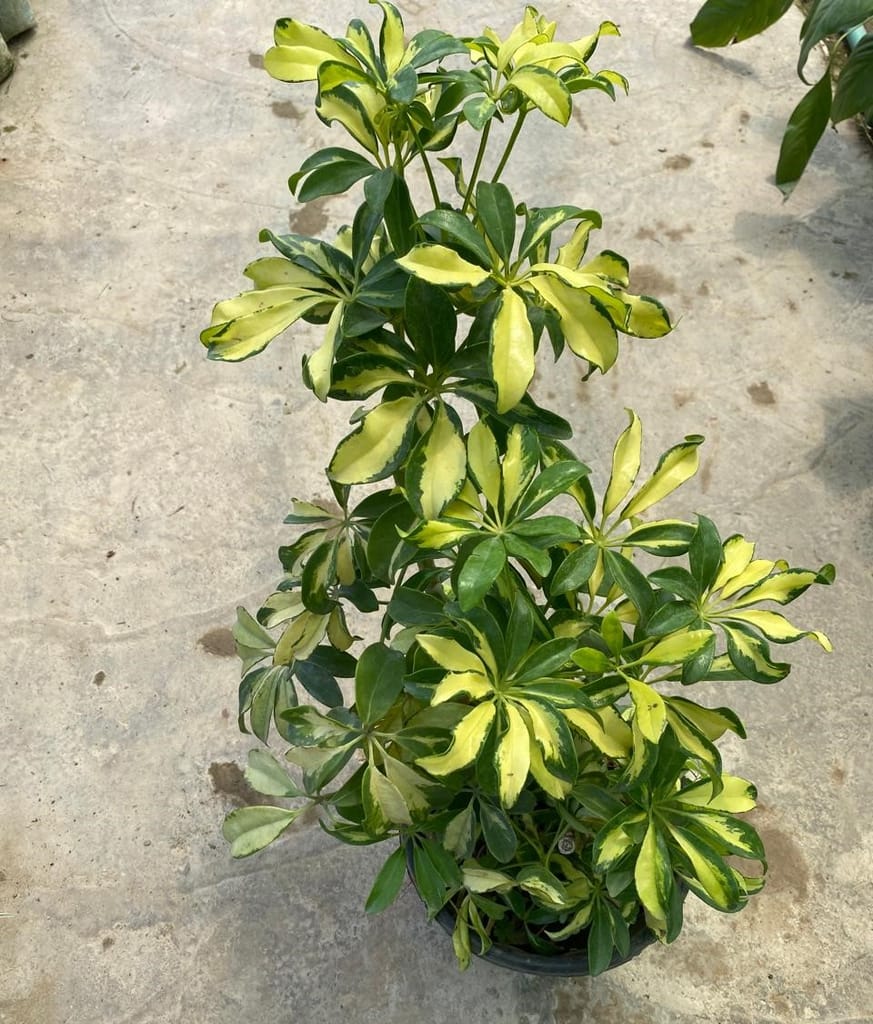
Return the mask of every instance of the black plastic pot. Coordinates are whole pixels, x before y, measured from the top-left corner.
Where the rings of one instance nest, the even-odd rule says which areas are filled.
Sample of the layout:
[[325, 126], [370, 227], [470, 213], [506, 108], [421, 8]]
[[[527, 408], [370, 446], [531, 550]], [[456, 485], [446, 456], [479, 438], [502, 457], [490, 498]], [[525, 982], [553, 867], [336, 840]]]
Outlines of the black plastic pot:
[[[518, 972], [544, 976], [562, 977], [585, 976], [590, 975], [589, 963], [586, 951], [582, 949], [571, 950], [562, 954], [550, 955], [540, 954], [514, 946], [494, 944], [483, 954], [478, 936], [472, 932], [469, 937], [473, 954], [491, 964]], [[617, 951], [607, 970], [616, 968], [640, 955], [644, 949], [658, 940], [641, 918], [630, 927], [630, 948], [627, 956], [622, 957]], [[452, 907], [446, 906], [438, 913], [435, 920], [450, 937], [453, 933], [456, 919]], [[412, 856], [412, 845], [406, 844], [407, 871], [412, 883], [416, 885]]]

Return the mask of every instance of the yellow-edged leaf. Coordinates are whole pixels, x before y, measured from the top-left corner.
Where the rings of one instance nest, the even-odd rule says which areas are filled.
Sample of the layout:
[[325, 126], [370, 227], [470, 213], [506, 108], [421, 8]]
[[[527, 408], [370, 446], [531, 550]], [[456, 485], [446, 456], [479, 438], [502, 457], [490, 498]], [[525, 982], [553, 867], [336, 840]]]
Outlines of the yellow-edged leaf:
[[712, 590], [719, 590], [729, 581], [745, 570], [753, 558], [755, 545], [739, 535], [733, 535], [723, 543], [723, 562], [718, 574], [712, 586]]
[[642, 663], [656, 665], [667, 665], [678, 664], [687, 660], [703, 649], [710, 640], [713, 634], [709, 629], [679, 631], [658, 642], [649, 650], [639, 658]]
[[768, 639], [778, 642], [792, 642], [808, 636], [816, 640], [826, 651], [831, 652], [833, 648], [831, 643], [826, 635], [818, 631], [802, 630], [795, 627], [781, 614], [771, 611], [750, 609], [731, 613], [732, 618], [747, 622], [759, 629]]
[[567, 343], [575, 354], [589, 361], [604, 372], [614, 364], [618, 352], [618, 341], [616, 329], [610, 319], [597, 307], [589, 294], [585, 291], [572, 288], [545, 275], [540, 275], [528, 281], [558, 314]]
[[333, 301], [330, 296], [313, 293], [295, 286], [275, 286], [244, 293], [234, 298], [220, 302], [214, 307], [211, 326], [200, 334], [201, 341], [209, 350], [209, 357], [226, 361], [239, 361], [260, 352], [270, 341], [316, 306]]
[[290, 260], [280, 256], [259, 258], [247, 265], [242, 274], [252, 280], [257, 290], [279, 285], [285, 285], [310, 290], [324, 290], [329, 288], [325, 281], [313, 272], [298, 266]]
[[357, 430], [341, 441], [331, 461], [328, 472], [336, 482], [346, 484], [363, 483], [384, 478], [392, 472], [402, 456], [421, 403], [419, 399], [410, 396], [379, 404], [363, 418]]
[[574, 726], [596, 747], [608, 757], [624, 758], [629, 755], [632, 745], [632, 731], [612, 707], [605, 707], [596, 712], [576, 708], [562, 709], [562, 714]]
[[528, 775], [530, 767], [530, 740], [528, 730], [518, 710], [510, 703], [505, 703], [504, 708], [507, 719], [507, 728], [498, 742], [496, 753], [496, 763], [499, 780], [499, 793], [502, 805], [509, 808], [515, 804]]
[[667, 719], [666, 707], [663, 698], [650, 685], [630, 677], [628, 683], [635, 710], [635, 720], [642, 735], [652, 743], [657, 743], [666, 725]]
[[483, 421], [478, 421], [470, 431], [467, 440], [467, 455], [470, 471], [489, 505], [496, 510], [499, 504], [501, 479], [498, 447], [493, 434]]
[[541, 788], [549, 795], [559, 800], [564, 799], [571, 789], [571, 783], [558, 778], [551, 774], [546, 767], [539, 745], [531, 736], [529, 740], [530, 772]]
[[659, 929], [665, 927], [668, 911], [669, 883], [672, 872], [668, 851], [662, 835], [654, 822], [650, 822], [635, 865], [634, 880], [638, 895], [649, 916], [656, 922]]
[[328, 322], [324, 339], [320, 347], [306, 359], [306, 367], [312, 386], [313, 391], [319, 400], [326, 403], [331, 384], [332, 369], [335, 353], [341, 337], [340, 329], [345, 306], [343, 302], [337, 302]]
[[485, 282], [490, 276], [489, 272], [464, 259], [452, 250], [442, 245], [424, 243], [413, 247], [407, 255], [397, 260], [398, 264], [409, 273], [430, 283], [444, 287], [457, 288], [468, 286], [475, 287]]
[[653, 475], [637, 492], [622, 510], [621, 515], [624, 520], [642, 513], [665, 497], [696, 473], [699, 461], [697, 449], [704, 439], [699, 435], [689, 435], [684, 442], [670, 449], [661, 459]]
[[743, 778], [721, 774], [722, 789], [718, 795], [713, 795], [713, 784], [710, 780], [702, 781], [682, 791], [675, 796], [678, 801], [696, 806], [736, 813], [748, 811], [756, 806], [756, 790], [752, 783]]
[[743, 589], [756, 585], [767, 578], [776, 566], [776, 562], [761, 559], [751, 561], [738, 573], [721, 586], [721, 598], [726, 599]]
[[461, 694], [467, 694], [475, 701], [483, 698], [493, 693], [494, 687], [487, 677], [479, 672], [467, 671], [463, 672], [448, 672], [434, 690], [431, 696], [431, 705], [434, 706], [448, 701]]
[[320, 29], [289, 18], [282, 18], [276, 24], [274, 34], [275, 46], [268, 51], [264, 59], [264, 67], [271, 76], [282, 81], [297, 82], [314, 80], [317, 76], [318, 67], [323, 61], [332, 60], [348, 63], [351, 59], [334, 39]]
[[320, 118], [328, 125], [338, 120], [352, 137], [373, 155], [378, 155], [379, 151], [377, 135], [371, 118], [357, 94], [349, 88], [338, 87], [329, 92], [321, 91], [316, 111]]
[[418, 513], [426, 519], [437, 519], [459, 493], [466, 477], [467, 456], [459, 419], [451, 415], [444, 403], [439, 402], [431, 425], [407, 461], [405, 487], [408, 499]]
[[626, 410], [630, 418], [630, 424], [620, 436], [614, 448], [611, 475], [603, 503], [604, 516], [610, 515], [626, 497], [636, 479], [640, 465], [642, 437], [642, 424], [633, 410]]
[[562, 125], [566, 125], [569, 121], [572, 109], [572, 101], [569, 91], [560, 78], [544, 67], [528, 64], [512, 73], [507, 86], [517, 88], [536, 107], [548, 117]]
[[504, 413], [515, 407], [524, 396], [533, 377], [535, 368], [533, 331], [527, 313], [525, 302], [517, 292], [510, 288], [505, 288], [502, 293], [496, 315], [492, 324], [490, 353], [491, 371], [497, 392], [497, 413]]
[[492, 726], [496, 712], [495, 702], [486, 702], [478, 705], [465, 715], [454, 729], [452, 743], [445, 753], [438, 755], [432, 755], [416, 760], [419, 766], [434, 775], [446, 775], [465, 767], [476, 758]]
[[417, 641], [422, 648], [435, 663], [451, 672], [470, 672], [485, 676], [486, 670], [484, 663], [476, 654], [464, 647], [456, 641], [450, 638], [432, 634], [420, 633], [417, 637]]
[[517, 424], [512, 427], [507, 436], [506, 450], [501, 467], [504, 512], [511, 511], [538, 471], [539, 450], [535, 433]]

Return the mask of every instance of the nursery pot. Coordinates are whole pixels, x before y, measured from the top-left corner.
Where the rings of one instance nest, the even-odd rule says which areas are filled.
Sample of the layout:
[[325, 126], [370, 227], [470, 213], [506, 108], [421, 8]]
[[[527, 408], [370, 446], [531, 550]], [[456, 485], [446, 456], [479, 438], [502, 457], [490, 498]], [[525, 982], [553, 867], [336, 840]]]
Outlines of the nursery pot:
[[[584, 949], [573, 949], [563, 953], [552, 955], [541, 954], [515, 946], [494, 944], [483, 954], [478, 936], [471, 932], [470, 941], [473, 954], [489, 963], [521, 973], [557, 977], [590, 976], [588, 956]], [[655, 934], [646, 926], [642, 916], [630, 928], [630, 947], [626, 957], [616, 952], [607, 970], [611, 970], [635, 958], [647, 947], [657, 941]], [[456, 917], [452, 907], [446, 905], [434, 919], [450, 937], [453, 933]], [[405, 848], [408, 876], [418, 892], [412, 856], [412, 843], [407, 843]]]

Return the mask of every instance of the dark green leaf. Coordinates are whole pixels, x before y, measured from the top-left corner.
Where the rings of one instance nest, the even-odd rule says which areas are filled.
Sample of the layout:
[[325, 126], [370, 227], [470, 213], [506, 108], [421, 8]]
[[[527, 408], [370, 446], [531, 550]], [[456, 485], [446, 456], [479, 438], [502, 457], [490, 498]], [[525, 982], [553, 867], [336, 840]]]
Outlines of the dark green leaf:
[[542, 508], [560, 494], [566, 493], [579, 479], [590, 472], [586, 466], [579, 462], [569, 460], [555, 463], [544, 470], [531, 482], [518, 503], [516, 516], [521, 517], [528, 517]]
[[[831, 120], [836, 123], [859, 114], [869, 115], [873, 110], [873, 34], [868, 34], [858, 45], [841, 71], [838, 80], [831, 113]], [[873, 4], [868, 3], [868, 7], [873, 11]]]
[[705, 516], [698, 516], [698, 525], [689, 548], [689, 561], [691, 572], [702, 590], [709, 589], [715, 580], [724, 561], [722, 541], [715, 524]]
[[577, 591], [588, 581], [597, 563], [599, 548], [592, 543], [579, 547], [568, 555], [557, 570], [551, 584], [551, 593], [555, 595], [563, 593]]
[[434, 29], [426, 29], [417, 33], [412, 39], [407, 50], [411, 53], [410, 65], [417, 69], [451, 54], [467, 54], [467, 48], [460, 40], [442, 31]]
[[480, 800], [479, 807], [479, 815], [486, 846], [493, 857], [501, 863], [507, 863], [512, 860], [515, 855], [517, 847], [517, 836], [510, 820], [502, 808]]
[[457, 316], [453, 305], [444, 290], [416, 277], [411, 277], [406, 287], [405, 306], [405, 323], [406, 331], [422, 363], [438, 369], [448, 365], [454, 355], [457, 326]]
[[507, 668], [510, 672], [514, 671], [517, 664], [526, 653], [533, 639], [534, 625], [533, 613], [529, 602], [516, 593], [506, 632], [506, 637], [508, 645], [507, 654]]
[[680, 566], [669, 566], [649, 574], [648, 578], [650, 583], [663, 590], [690, 601], [696, 601], [702, 593], [695, 579], [688, 570]]
[[490, 537], [476, 545], [462, 566], [458, 575], [458, 601], [462, 609], [466, 611], [480, 604], [505, 566], [507, 552], [500, 537]]
[[[417, 215], [412, 203], [408, 187], [404, 179], [395, 172], [392, 187], [384, 203], [384, 219], [395, 257], [402, 257], [416, 244], [422, 240], [420, 230], [416, 228]], [[412, 77], [414, 83], [415, 77], [413, 72]]]
[[402, 691], [405, 666], [405, 660], [401, 653], [379, 644], [373, 644], [364, 650], [358, 661], [355, 676], [355, 702], [358, 713], [364, 725], [370, 725], [378, 721], [386, 714]]
[[359, 274], [362, 264], [369, 254], [374, 236], [383, 219], [386, 201], [395, 183], [395, 173], [389, 167], [376, 172], [369, 177], [364, 187], [366, 202], [359, 207], [353, 223], [352, 236], [352, 248], [355, 273]]
[[343, 704], [344, 698], [341, 690], [332, 674], [321, 666], [310, 661], [296, 662], [295, 668], [298, 680], [308, 693], [321, 703], [329, 707], [337, 707]]
[[504, 184], [479, 181], [476, 192], [476, 208], [478, 218], [497, 253], [504, 261], [508, 261], [512, 253], [515, 236], [516, 220], [515, 205], [510, 192]]
[[691, 685], [709, 677], [715, 654], [715, 635], [713, 634], [712, 640], [693, 657], [682, 664], [681, 681], [684, 685]]
[[812, 154], [828, 123], [832, 100], [830, 71], [826, 71], [820, 80], [810, 89], [797, 106], [790, 117], [782, 142], [775, 180], [777, 185], [786, 197], [790, 194], [800, 178]]
[[792, 5], [793, 0], [706, 0], [691, 24], [692, 40], [696, 45], [706, 47], [719, 47], [742, 41], [763, 31], [778, 20]]
[[472, 257], [477, 263], [486, 268], [491, 268], [492, 259], [484, 238], [476, 229], [468, 217], [455, 210], [449, 209], [439, 209], [425, 213], [418, 223], [430, 229], [434, 241], [442, 243], [446, 240], [452, 241], [465, 257]]
[[[302, 203], [324, 196], [339, 194], [344, 192], [359, 180], [375, 172], [377, 168], [362, 155], [353, 151], [336, 147], [330, 147], [316, 153], [302, 164], [300, 170], [289, 178], [289, 188]], [[304, 182], [297, 191], [298, 185], [305, 178]]]
[[651, 637], [664, 636], [689, 625], [698, 618], [698, 612], [693, 606], [684, 601], [669, 601], [655, 610], [646, 622], [646, 634]]
[[810, 53], [814, 47], [828, 36], [842, 34], [855, 26], [862, 25], [866, 19], [873, 17], [873, 6], [869, 0], [818, 0], [812, 6], [801, 30], [801, 48], [797, 68], [798, 74], [803, 78], [803, 72]]
[[595, 903], [589, 928], [587, 947], [590, 975], [596, 976], [608, 968], [612, 960], [614, 948], [612, 922], [608, 909], [600, 899]]
[[569, 663], [571, 655], [577, 646], [578, 642], [575, 638], [555, 638], [534, 648], [517, 669], [513, 679], [514, 685], [519, 685], [539, 679], [553, 676]]
[[652, 607], [654, 596], [649, 583], [641, 571], [628, 559], [617, 552], [607, 548], [604, 552], [605, 566], [615, 582], [637, 608], [642, 618], [646, 619]]
[[365, 911], [372, 914], [380, 913], [393, 903], [400, 891], [405, 877], [406, 869], [406, 859], [404, 847], [398, 847], [387, 859], [378, 873], [365, 905]]
[[550, 554], [540, 547], [530, 543], [522, 537], [514, 533], [506, 533], [503, 538], [507, 554], [529, 565], [531, 569], [541, 577], [546, 577], [550, 572], [552, 567]]
[[431, 594], [407, 587], [400, 587], [395, 590], [388, 605], [388, 614], [396, 622], [405, 626], [435, 626], [441, 623], [445, 618], [444, 604]]

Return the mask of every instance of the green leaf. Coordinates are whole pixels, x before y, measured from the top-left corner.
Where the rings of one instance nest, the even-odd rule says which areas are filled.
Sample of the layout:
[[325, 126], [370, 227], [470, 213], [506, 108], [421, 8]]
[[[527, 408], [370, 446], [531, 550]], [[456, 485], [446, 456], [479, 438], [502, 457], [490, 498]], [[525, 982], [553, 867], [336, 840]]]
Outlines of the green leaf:
[[517, 836], [510, 819], [503, 809], [480, 799], [479, 806], [479, 817], [485, 842], [489, 852], [499, 863], [508, 863], [515, 857], [517, 846]]
[[691, 24], [692, 41], [696, 45], [704, 47], [719, 47], [742, 41], [760, 33], [781, 18], [792, 5], [793, 0], [707, 0], [700, 9]]
[[483, 95], [470, 100], [464, 104], [463, 109], [464, 119], [477, 131], [481, 131], [485, 126], [499, 112], [496, 104], [487, 96]]
[[476, 192], [476, 210], [477, 216], [489, 239], [502, 260], [508, 261], [512, 253], [515, 235], [516, 221], [515, 205], [510, 192], [504, 184], [479, 181]]
[[540, 473], [525, 490], [515, 511], [516, 518], [529, 517], [541, 509], [559, 495], [567, 492], [574, 483], [589, 473], [588, 467], [574, 460], [563, 460], [549, 466]]
[[775, 177], [776, 184], [787, 198], [791, 193], [802, 175], [811, 156], [828, 123], [831, 111], [832, 91], [829, 69], [816, 84], [803, 97], [790, 116], [782, 142]]
[[369, 894], [365, 906], [365, 912], [372, 914], [380, 913], [393, 903], [399, 893], [406, 875], [406, 864], [405, 849], [401, 846], [389, 856], [380, 870]]
[[610, 966], [614, 953], [614, 942], [611, 916], [603, 902], [597, 901], [593, 907], [587, 942], [587, 951], [590, 975], [594, 977], [602, 973]]
[[388, 614], [394, 621], [406, 626], [435, 626], [441, 623], [445, 617], [444, 604], [432, 594], [409, 587], [401, 586], [394, 591], [388, 606]]
[[[402, 176], [395, 172], [393, 178], [393, 184], [384, 204], [384, 221], [395, 256], [405, 255], [422, 237], [422, 233], [417, 226], [417, 215], [411, 199], [408, 186]], [[411, 76], [415, 82], [415, 75]]]
[[865, 20], [873, 16], [873, 9], [869, 0], [818, 0], [812, 6], [803, 24], [801, 31], [801, 48], [798, 61], [797, 71], [801, 78], [810, 53], [814, 47], [828, 36], [842, 34], [855, 26], [862, 25]]
[[551, 582], [550, 592], [554, 595], [561, 593], [577, 591], [587, 583], [597, 563], [599, 550], [595, 544], [588, 544], [579, 547], [568, 555], [561, 564]]
[[265, 795], [287, 798], [293, 798], [301, 795], [299, 788], [289, 776], [284, 767], [267, 751], [255, 750], [249, 752], [248, 763], [245, 773], [245, 777], [250, 786], [258, 792]]
[[226, 817], [223, 828], [223, 834], [226, 840], [231, 843], [231, 855], [236, 858], [247, 857], [259, 851], [277, 839], [298, 817], [302, 809], [289, 810], [272, 806], [248, 806], [233, 811]]
[[380, 720], [390, 709], [402, 691], [405, 671], [405, 659], [401, 653], [379, 644], [373, 644], [365, 649], [358, 661], [355, 674], [355, 702], [358, 714], [365, 725], [370, 725]]
[[[839, 75], [830, 118], [836, 123], [859, 114], [869, 114], [873, 109], [873, 35], [868, 34], [855, 48]], [[868, 0], [868, 14], [871, 6]]]
[[688, 551], [690, 570], [702, 590], [710, 588], [718, 575], [724, 560], [722, 540], [714, 523], [705, 516], [698, 515], [698, 524]]
[[339, 147], [328, 147], [305, 160], [298, 171], [289, 178], [289, 189], [303, 203], [323, 196], [340, 194], [348, 190], [353, 184], [376, 171], [377, 167], [359, 153]]
[[454, 355], [457, 326], [457, 316], [450, 300], [443, 290], [419, 278], [411, 277], [406, 288], [404, 319], [406, 332], [423, 364], [438, 368], [448, 365]]
[[610, 548], [603, 551], [605, 567], [619, 588], [631, 601], [637, 609], [643, 619], [647, 617], [651, 609], [654, 598], [652, 589], [643, 573], [627, 558]]
[[514, 408], [525, 395], [535, 372], [535, 350], [533, 332], [528, 316], [525, 302], [514, 289], [507, 287], [502, 290], [490, 333], [490, 371], [497, 390], [497, 413], [504, 413]]
[[490, 537], [477, 544], [462, 566], [458, 575], [458, 600], [462, 610], [466, 611], [480, 604], [502, 571], [506, 563], [506, 550], [500, 537]]
[[419, 220], [420, 224], [441, 232], [484, 267], [489, 268], [492, 264], [492, 257], [485, 240], [467, 217], [456, 210], [446, 209], [440, 209], [426, 212]]
[[403, 460], [410, 446], [416, 418], [421, 406], [420, 398], [404, 397], [392, 401], [384, 402], [365, 415], [357, 429], [340, 442], [329, 465], [328, 472], [332, 479], [339, 483], [364, 483], [382, 479], [393, 473]]

